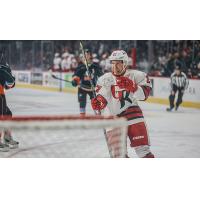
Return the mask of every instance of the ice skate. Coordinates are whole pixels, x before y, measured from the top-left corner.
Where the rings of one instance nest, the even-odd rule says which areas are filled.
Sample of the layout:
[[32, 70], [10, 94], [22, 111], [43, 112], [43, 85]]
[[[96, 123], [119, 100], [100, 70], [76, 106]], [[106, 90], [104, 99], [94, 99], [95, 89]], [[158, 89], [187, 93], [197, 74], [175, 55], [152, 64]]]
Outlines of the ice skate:
[[9, 146], [8, 145], [1, 142], [0, 143], [0, 152], [8, 152], [9, 150]]
[[178, 106], [176, 106], [175, 109], [176, 112], [178, 110]]
[[19, 144], [19, 142], [13, 139], [13, 137], [9, 134], [5, 134], [4, 137], [4, 143], [9, 146], [10, 149], [14, 149], [18, 148]]
[[171, 112], [173, 110], [173, 106], [172, 108], [167, 108], [166, 111]]

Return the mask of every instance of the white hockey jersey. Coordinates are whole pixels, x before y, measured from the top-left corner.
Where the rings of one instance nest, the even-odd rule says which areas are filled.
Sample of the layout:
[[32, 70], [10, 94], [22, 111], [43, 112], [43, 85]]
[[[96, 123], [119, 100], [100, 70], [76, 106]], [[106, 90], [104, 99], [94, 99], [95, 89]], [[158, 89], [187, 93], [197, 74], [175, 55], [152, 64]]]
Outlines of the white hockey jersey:
[[[105, 74], [99, 78], [97, 83], [96, 90], [96, 94], [98, 95], [102, 95], [107, 101], [107, 105], [103, 111], [102, 114], [107, 115], [115, 115], [113, 116], [119, 115], [122, 113], [126, 112], [127, 109], [131, 107], [138, 109], [140, 109], [137, 102], [139, 100], [145, 101], [148, 96], [147, 91], [146, 93], [146, 88], [150, 89], [152, 87], [149, 79], [146, 73], [136, 70], [127, 70], [125, 74], [122, 76], [127, 77], [133, 81], [138, 85], [138, 89], [135, 93], [131, 92], [128, 92], [124, 89], [120, 89], [117, 84], [116, 81], [117, 76], [115, 76], [110, 72]], [[140, 112], [137, 110], [135, 110], [135, 112]]]

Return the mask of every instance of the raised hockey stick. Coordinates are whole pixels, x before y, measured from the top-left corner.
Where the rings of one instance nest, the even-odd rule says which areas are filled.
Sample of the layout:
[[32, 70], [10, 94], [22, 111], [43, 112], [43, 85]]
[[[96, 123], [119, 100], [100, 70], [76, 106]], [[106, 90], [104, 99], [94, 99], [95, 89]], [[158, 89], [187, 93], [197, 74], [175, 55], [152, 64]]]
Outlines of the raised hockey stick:
[[1, 52], [1, 56], [0, 63], [1, 65], [3, 58], [3, 52]]
[[[93, 93], [94, 99], [96, 96], [95, 87], [92, 81], [91, 74], [90, 72], [88, 63], [85, 52], [83, 45], [83, 44], [80, 40], [80, 46], [85, 62], [85, 64], [88, 75], [90, 79], [89, 82], [90, 80], [91, 88]], [[97, 113], [100, 114], [102, 113]]]
[[3, 63], [3, 60], [5, 62], [6, 59], [5, 54], [5, 48], [2, 48], [1, 53], [0, 64], [5, 64], [7, 63]]
[[[97, 95], [96, 94], [94, 85], [92, 81], [91, 74], [90, 72], [88, 63], [85, 52], [82, 41], [80, 41], [80, 46], [85, 62], [86, 69], [89, 77], [90, 78], [90, 82], [93, 94], [94, 99]], [[109, 145], [108, 140], [106, 133], [106, 131], [104, 128], [104, 134], [106, 142], [109, 152], [109, 154], [111, 158], [113, 157], [111, 149]], [[101, 113], [99, 110], [98, 112], [94, 111], [96, 115], [101, 115]]]
[[0, 65], [2, 63], [4, 56], [4, 50], [2, 48], [1, 52]]

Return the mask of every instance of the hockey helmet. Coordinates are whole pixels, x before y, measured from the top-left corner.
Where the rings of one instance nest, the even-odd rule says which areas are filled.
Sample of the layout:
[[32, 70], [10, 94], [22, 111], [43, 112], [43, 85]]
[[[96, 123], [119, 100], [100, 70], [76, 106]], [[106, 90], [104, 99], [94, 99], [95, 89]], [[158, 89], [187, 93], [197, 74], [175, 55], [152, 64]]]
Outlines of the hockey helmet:
[[114, 50], [109, 58], [110, 61], [115, 61], [113, 60], [118, 61], [116, 60], [120, 61], [124, 61], [123, 62], [126, 67], [128, 64], [128, 57], [127, 53], [123, 50], [116, 50], [115, 52]]

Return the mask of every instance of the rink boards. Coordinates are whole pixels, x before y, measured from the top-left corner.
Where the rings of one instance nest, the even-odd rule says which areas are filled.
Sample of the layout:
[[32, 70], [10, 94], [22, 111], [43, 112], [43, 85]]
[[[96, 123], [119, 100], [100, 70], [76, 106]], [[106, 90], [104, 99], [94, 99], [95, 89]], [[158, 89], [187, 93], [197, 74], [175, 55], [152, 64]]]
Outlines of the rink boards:
[[[66, 82], [57, 80], [53, 78], [49, 72], [41, 72], [21, 71], [13, 71], [14, 76], [15, 74], [16, 79], [17, 87], [29, 88], [43, 90], [58, 91], [62, 91], [67, 92], [76, 93], [77, 89], [77, 88], [72, 87], [71, 83]], [[169, 78], [157, 77], [151, 77], [151, 80], [153, 89], [151, 95], [147, 101], [151, 103], [168, 104], [169, 104], [168, 99], [168, 97], [170, 93], [170, 80]], [[182, 106], [187, 107], [199, 108], [200, 110], [200, 80], [189, 79], [189, 85], [183, 97], [183, 101]], [[53, 74], [57, 75], [56, 76], [66, 80], [71, 81], [72, 74], [71, 72], [65, 73], [57, 73], [59, 72]]]

